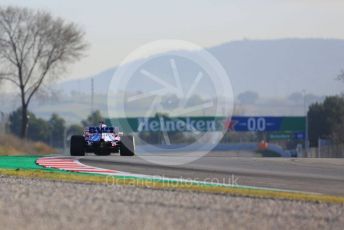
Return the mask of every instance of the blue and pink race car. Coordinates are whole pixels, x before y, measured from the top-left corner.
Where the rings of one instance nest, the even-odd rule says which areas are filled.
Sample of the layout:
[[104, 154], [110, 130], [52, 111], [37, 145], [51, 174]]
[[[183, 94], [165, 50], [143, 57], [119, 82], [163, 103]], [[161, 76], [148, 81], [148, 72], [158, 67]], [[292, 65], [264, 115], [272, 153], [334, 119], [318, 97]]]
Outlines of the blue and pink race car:
[[71, 137], [70, 154], [73, 156], [83, 156], [87, 153], [94, 153], [97, 155], [109, 155], [112, 153], [120, 153], [121, 156], [131, 156], [135, 155], [135, 146], [134, 137], [129, 135], [125, 137], [122, 132], [119, 132], [118, 128], [103, 126], [105, 127], [99, 126], [101, 127], [87, 127], [84, 131], [83, 135], [75, 135]]

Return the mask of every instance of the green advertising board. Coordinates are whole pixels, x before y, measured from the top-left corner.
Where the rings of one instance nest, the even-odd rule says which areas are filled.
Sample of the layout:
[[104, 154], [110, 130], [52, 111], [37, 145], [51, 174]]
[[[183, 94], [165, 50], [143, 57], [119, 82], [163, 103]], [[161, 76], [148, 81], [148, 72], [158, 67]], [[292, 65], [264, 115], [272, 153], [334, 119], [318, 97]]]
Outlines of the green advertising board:
[[[233, 116], [230, 120], [226, 117], [213, 117], [209, 116], [187, 117], [178, 117], [156, 116], [154, 117], [141, 117], [121, 118], [111, 119], [110, 123], [114, 126], [118, 127], [125, 132], [159, 132], [163, 131], [170, 132], [209, 132], [224, 131], [249, 132], [291, 132], [300, 136], [300, 132], [304, 132], [305, 128], [305, 117], [260, 117], [256, 116], [252, 117], [238, 116]], [[280, 136], [280, 138], [288, 138], [285, 134]], [[279, 138], [277, 134], [272, 138]]]
[[162, 131], [171, 132], [208, 132], [219, 131], [223, 130], [223, 126], [224, 118], [222, 117], [175, 117], [173, 118], [161, 116], [162, 117], [152, 117], [146, 118], [142, 117], [134, 118], [127, 118], [111, 119], [111, 125], [120, 127], [123, 130], [127, 132], [158, 132]]

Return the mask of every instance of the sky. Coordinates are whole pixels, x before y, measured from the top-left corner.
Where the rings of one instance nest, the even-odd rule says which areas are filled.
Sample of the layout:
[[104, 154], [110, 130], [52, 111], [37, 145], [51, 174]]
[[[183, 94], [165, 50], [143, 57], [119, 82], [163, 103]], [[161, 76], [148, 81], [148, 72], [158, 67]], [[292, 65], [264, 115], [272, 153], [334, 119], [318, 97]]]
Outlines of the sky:
[[86, 77], [90, 76], [117, 65], [129, 54], [134, 50], [147, 43], [162, 39], [176, 39], [189, 41], [203, 47], [209, 47], [232, 41], [246, 39], [308, 38], [333, 38], [344, 39], [344, 31], [342, 23], [344, 19], [344, 1], [340, 0], [197, 0], [120, 0], [22, 0], [0, 0], [0, 5], [5, 6], [10, 5], [41, 9], [49, 11], [54, 15], [76, 23], [85, 31], [87, 40], [90, 45], [87, 55], [79, 62], [70, 67], [66, 75], [67, 79]]

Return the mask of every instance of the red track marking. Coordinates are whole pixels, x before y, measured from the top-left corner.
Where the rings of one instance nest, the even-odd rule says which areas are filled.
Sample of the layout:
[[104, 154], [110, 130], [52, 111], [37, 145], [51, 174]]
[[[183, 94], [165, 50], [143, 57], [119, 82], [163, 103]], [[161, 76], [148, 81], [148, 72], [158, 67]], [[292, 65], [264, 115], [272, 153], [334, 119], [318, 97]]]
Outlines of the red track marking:
[[37, 164], [44, 167], [48, 168], [52, 168], [69, 171], [76, 172], [101, 173], [118, 173], [118, 171], [106, 169], [98, 168], [90, 166], [85, 165], [81, 163], [76, 159], [72, 158], [52, 157], [44, 157], [46, 158], [41, 158], [36, 161]]

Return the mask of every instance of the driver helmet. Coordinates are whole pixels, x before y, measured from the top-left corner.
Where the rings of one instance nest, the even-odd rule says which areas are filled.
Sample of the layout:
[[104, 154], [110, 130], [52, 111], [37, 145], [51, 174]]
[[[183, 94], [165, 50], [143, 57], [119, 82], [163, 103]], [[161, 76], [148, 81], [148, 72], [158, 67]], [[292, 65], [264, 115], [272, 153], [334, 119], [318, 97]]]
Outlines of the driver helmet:
[[106, 128], [107, 127], [105, 123], [102, 121], [99, 123], [99, 128]]

